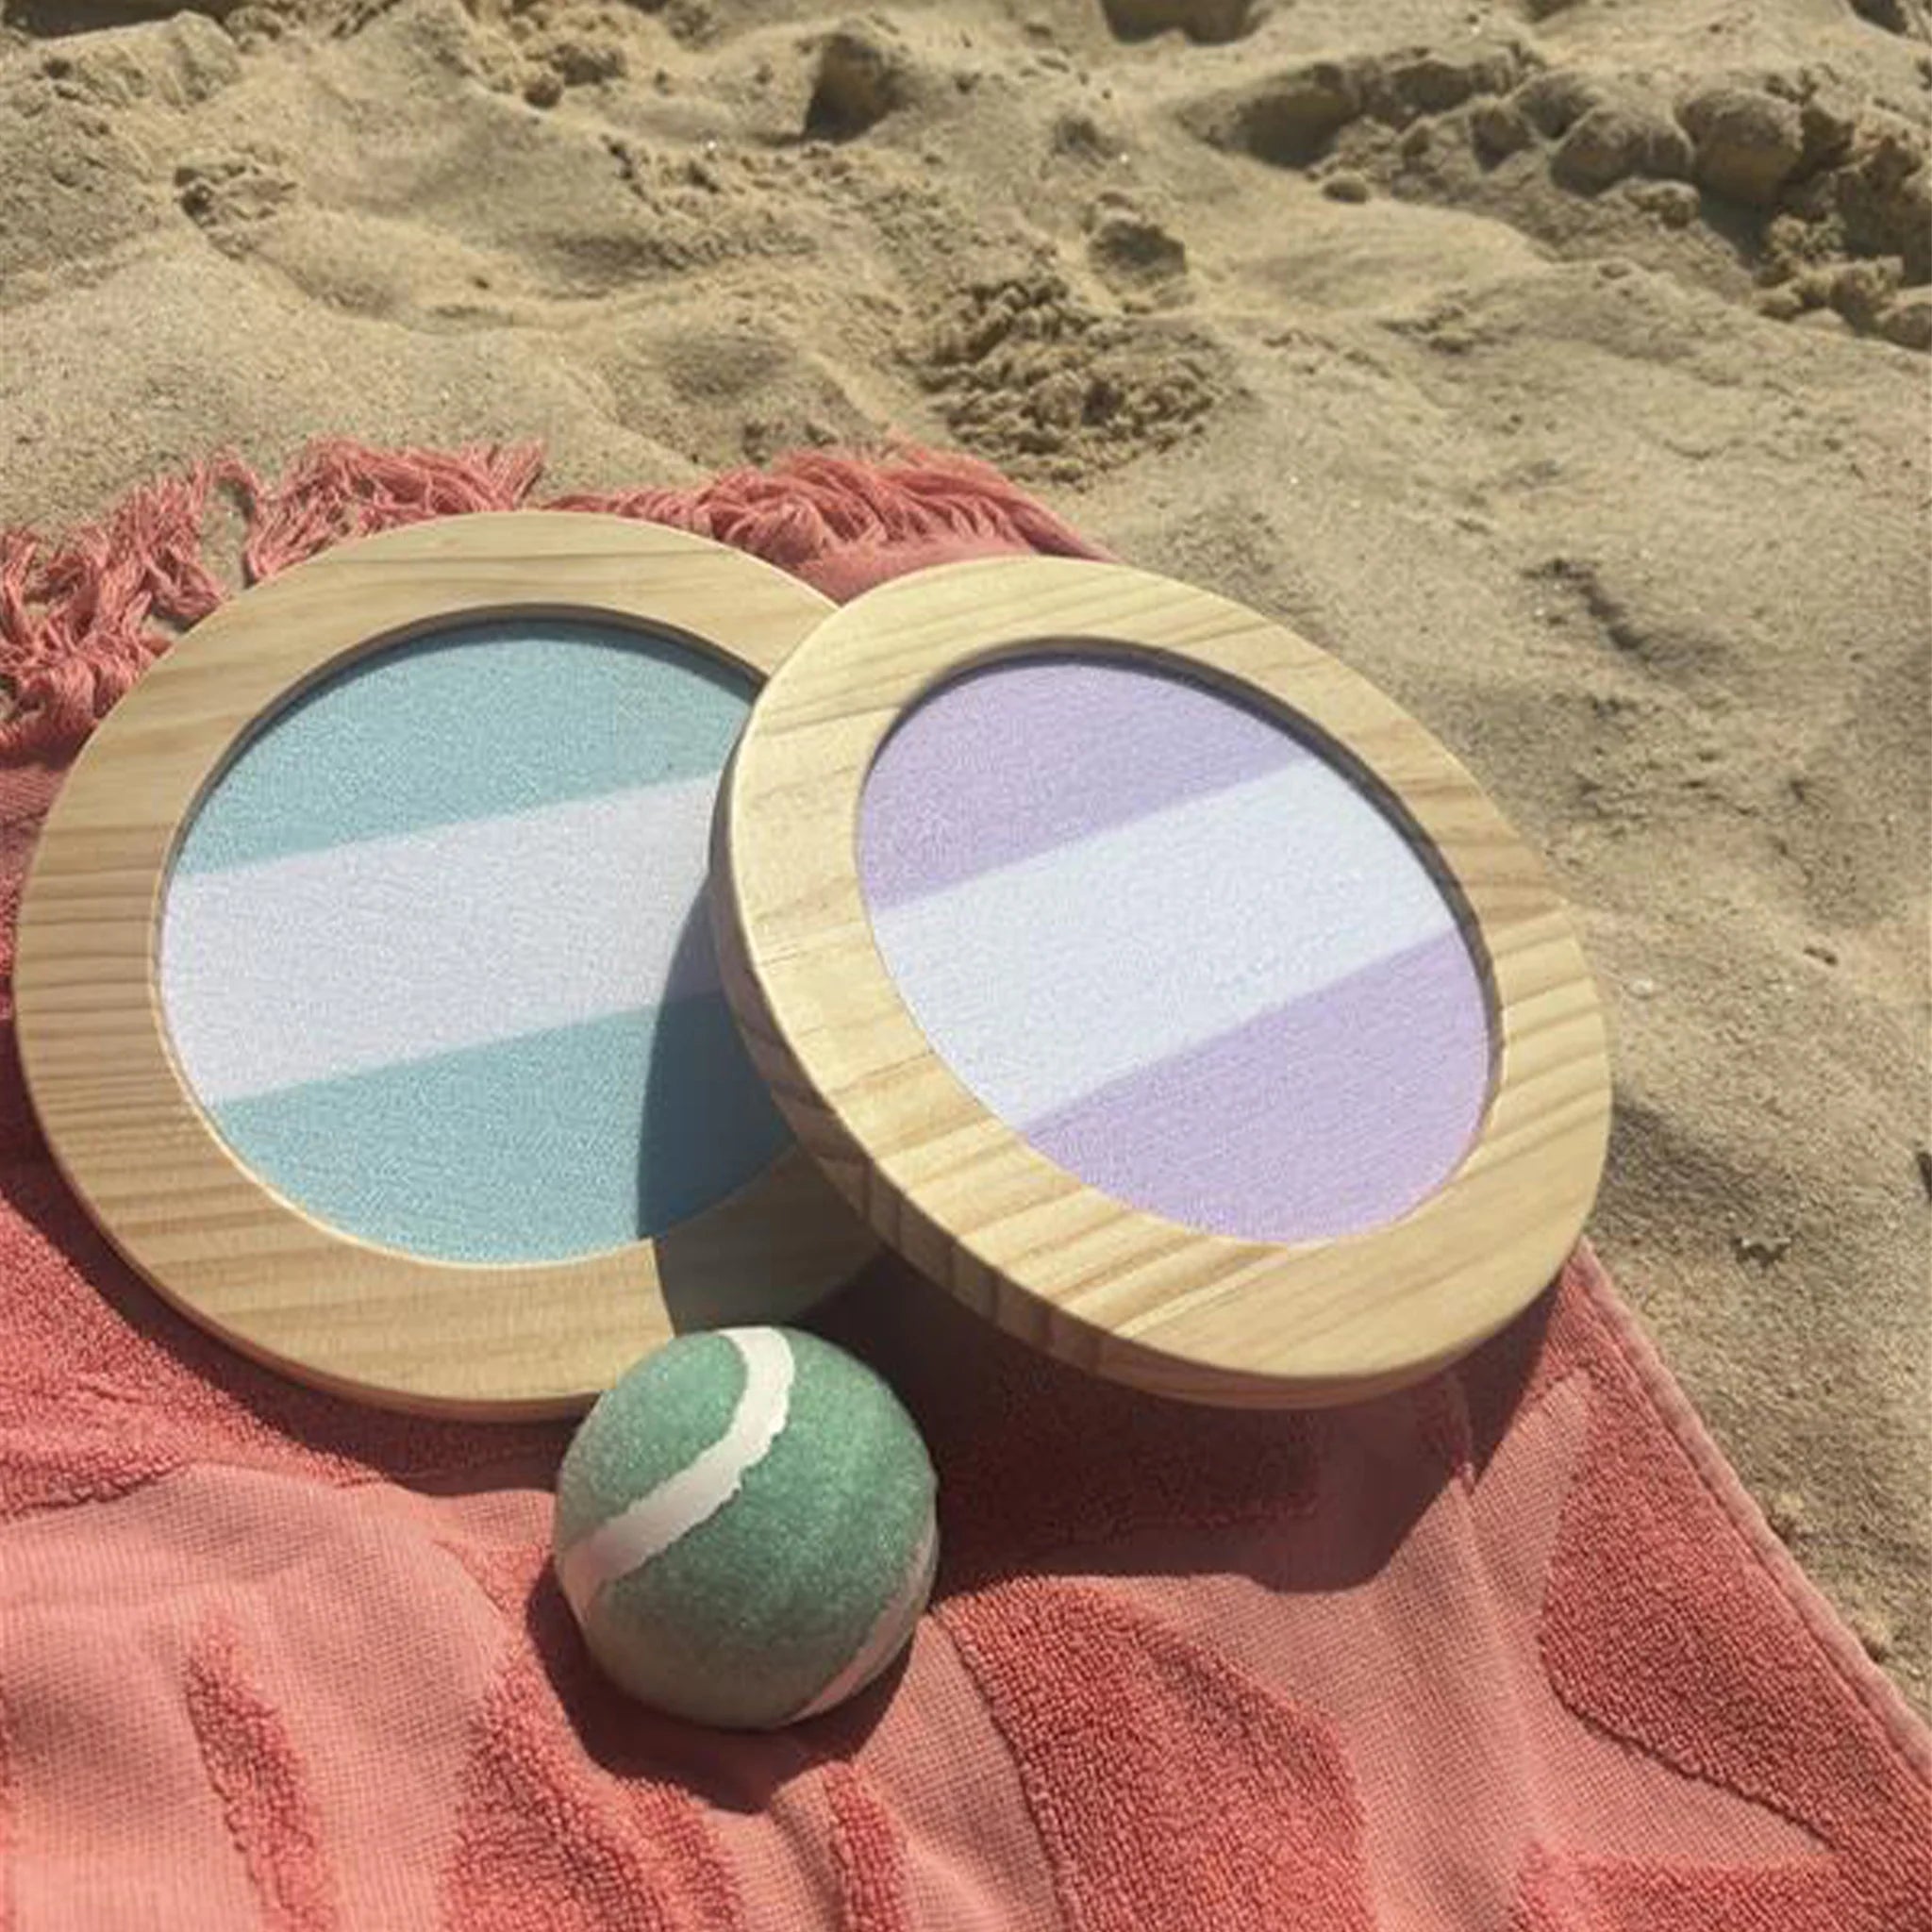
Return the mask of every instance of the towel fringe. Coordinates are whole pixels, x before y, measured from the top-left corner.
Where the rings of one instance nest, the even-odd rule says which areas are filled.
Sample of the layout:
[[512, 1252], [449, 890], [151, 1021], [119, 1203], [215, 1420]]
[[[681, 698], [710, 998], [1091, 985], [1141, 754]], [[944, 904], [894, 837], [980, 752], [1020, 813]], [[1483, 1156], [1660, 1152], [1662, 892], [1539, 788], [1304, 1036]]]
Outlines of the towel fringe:
[[807, 452], [791, 455], [765, 471], [748, 468], [728, 472], [693, 490], [650, 489], [609, 494], [571, 494], [553, 499], [548, 508], [608, 512], [669, 525], [725, 543], [808, 578], [819, 560], [858, 544], [879, 550], [951, 538], [977, 546], [1083, 557], [1095, 554], [1088, 541], [990, 466], [969, 458], [901, 445], [887, 453]]
[[538, 442], [390, 451], [336, 437], [308, 444], [278, 479], [268, 480], [232, 453], [136, 488], [103, 519], [51, 539], [26, 529], [0, 529], [0, 675], [10, 691], [11, 711], [0, 724], [0, 759], [58, 758], [70, 755], [174, 638], [172, 630], [205, 618], [228, 593], [204, 558], [205, 516], [211, 491], [230, 491], [246, 520], [242, 566], [248, 582], [262, 581], [340, 541], [437, 517], [527, 508], [602, 512], [664, 524], [731, 545], [809, 579], [816, 565], [861, 546], [881, 551], [949, 539], [969, 548], [1094, 556], [1091, 544], [986, 463], [902, 444], [883, 452], [804, 452], [781, 459], [769, 470], [735, 469], [695, 487], [565, 494], [533, 505], [545, 457]]
[[541, 444], [468, 445], [450, 451], [423, 449], [383, 450], [334, 437], [308, 444], [278, 481], [267, 483], [237, 457], [222, 459], [222, 479], [235, 490], [249, 522], [242, 560], [247, 581], [258, 582], [341, 541], [442, 516], [524, 508], [543, 468]]
[[203, 523], [215, 466], [201, 464], [179, 475], [139, 486], [100, 521], [49, 541], [25, 529], [0, 529], [0, 675], [10, 689], [11, 711], [0, 724], [0, 758], [57, 758], [73, 750], [173, 640], [155, 620], [184, 627], [209, 614], [227, 593], [203, 558]]

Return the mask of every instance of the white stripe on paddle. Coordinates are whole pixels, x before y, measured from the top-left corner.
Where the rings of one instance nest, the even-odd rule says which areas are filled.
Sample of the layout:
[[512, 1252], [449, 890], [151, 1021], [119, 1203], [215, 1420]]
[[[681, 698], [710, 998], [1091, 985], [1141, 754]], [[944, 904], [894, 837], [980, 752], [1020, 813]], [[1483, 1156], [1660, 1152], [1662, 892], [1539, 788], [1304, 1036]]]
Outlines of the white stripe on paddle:
[[166, 895], [160, 962], [163, 1006], [183, 1074], [209, 1106], [642, 1008], [718, 984], [703, 902], [715, 776], [707, 775], [174, 878]]
[[1399, 831], [1334, 767], [1312, 758], [1249, 782], [1166, 808], [877, 912], [872, 921], [881, 953], [917, 1023], [955, 1073], [1001, 1119], [1024, 1128], [1124, 1076], [1210, 1040], [1451, 929], [1454, 916]]
[[561, 1587], [581, 1624], [586, 1618], [603, 1588], [646, 1564], [728, 1505], [737, 1494], [746, 1474], [763, 1459], [786, 1426], [795, 1362], [787, 1338], [771, 1327], [715, 1330], [736, 1347], [743, 1361], [746, 1380], [726, 1432], [687, 1465], [558, 1556], [557, 1566]]

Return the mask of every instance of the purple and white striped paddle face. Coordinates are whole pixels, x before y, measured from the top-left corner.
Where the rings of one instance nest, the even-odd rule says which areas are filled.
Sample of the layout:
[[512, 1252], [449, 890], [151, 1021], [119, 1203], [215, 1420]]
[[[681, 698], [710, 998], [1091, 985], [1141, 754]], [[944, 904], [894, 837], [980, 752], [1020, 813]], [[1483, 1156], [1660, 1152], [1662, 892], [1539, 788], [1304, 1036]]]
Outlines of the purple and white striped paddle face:
[[1067, 651], [1005, 659], [944, 684], [904, 717], [877, 756], [860, 801], [858, 857], [865, 897], [884, 963], [930, 1044], [980, 1102], [1051, 1159], [1114, 1198], [1188, 1226], [1279, 1244], [1358, 1233], [1393, 1222], [1448, 1180], [1477, 1132], [1488, 1094], [1491, 1064], [1488, 999], [1455, 913], [1407, 839], [1354, 781], [1267, 716], [1144, 659]]

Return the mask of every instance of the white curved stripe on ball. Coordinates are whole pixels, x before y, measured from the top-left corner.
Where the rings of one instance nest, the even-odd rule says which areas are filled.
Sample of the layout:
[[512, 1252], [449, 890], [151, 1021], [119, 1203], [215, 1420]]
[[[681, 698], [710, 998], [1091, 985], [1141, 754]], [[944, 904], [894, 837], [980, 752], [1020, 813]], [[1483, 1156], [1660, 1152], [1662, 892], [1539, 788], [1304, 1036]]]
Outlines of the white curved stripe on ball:
[[765, 1457], [786, 1426], [795, 1362], [787, 1338], [772, 1328], [741, 1328], [715, 1331], [736, 1347], [744, 1364], [745, 1382], [727, 1430], [686, 1466], [561, 1553], [557, 1563], [561, 1588], [580, 1622], [586, 1618], [596, 1596], [606, 1587], [659, 1556], [734, 1500], [744, 1476]]
[[925, 1531], [897, 1591], [879, 1615], [847, 1665], [811, 1700], [797, 1712], [794, 1722], [812, 1717], [838, 1705], [875, 1675], [907, 1639], [908, 1618], [930, 1589], [937, 1561], [937, 1528], [929, 1519]]

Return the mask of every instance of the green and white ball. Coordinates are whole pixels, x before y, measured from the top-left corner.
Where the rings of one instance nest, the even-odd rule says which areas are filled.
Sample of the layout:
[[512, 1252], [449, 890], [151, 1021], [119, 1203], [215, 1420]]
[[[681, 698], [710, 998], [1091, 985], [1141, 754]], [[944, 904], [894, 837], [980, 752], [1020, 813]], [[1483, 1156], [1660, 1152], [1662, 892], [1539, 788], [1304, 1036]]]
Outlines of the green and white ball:
[[929, 1593], [937, 1555], [934, 1469], [916, 1427], [889, 1387], [858, 1359], [814, 1336], [777, 1327], [743, 1327], [683, 1335], [632, 1369], [590, 1411], [560, 1466], [554, 1531], [557, 1572], [593, 1657], [625, 1690], [658, 1708], [708, 1724], [768, 1729], [829, 1708], [871, 1682], [904, 1648]]

